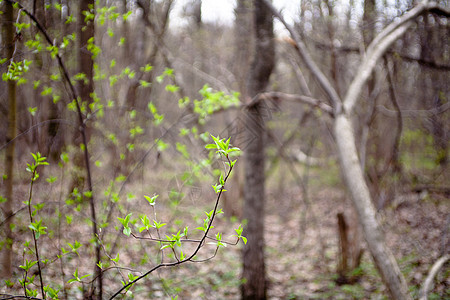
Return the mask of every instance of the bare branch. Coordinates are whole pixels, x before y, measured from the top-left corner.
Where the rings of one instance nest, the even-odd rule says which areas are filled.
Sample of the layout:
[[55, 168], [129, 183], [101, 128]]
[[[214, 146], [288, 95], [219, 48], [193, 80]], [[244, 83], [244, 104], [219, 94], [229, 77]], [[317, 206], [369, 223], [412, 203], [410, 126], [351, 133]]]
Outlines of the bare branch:
[[[419, 57], [412, 55], [408, 53], [404, 53], [393, 50], [387, 50], [386, 54], [395, 58], [399, 58], [407, 62], [417, 63], [424, 67], [431, 68], [438, 71], [450, 71], [450, 65], [442, 62], [438, 62], [434, 60]], [[332, 44], [329, 42], [320, 41], [312, 37], [309, 36], [304, 39], [309, 43], [313, 43], [316, 48], [329, 51], [333, 48]], [[336, 47], [335, 45], [335, 50], [342, 53], [358, 54], [362, 51], [359, 47], [350, 45], [343, 45]]]
[[174, 59], [176, 64], [177, 63], [185, 67], [187, 71], [189, 71], [198, 76], [207, 82], [208, 82], [214, 86], [214, 87], [219, 89], [229, 94], [231, 93], [226, 84], [220, 80], [209, 74], [196, 67], [192, 64], [189, 63], [178, 57]]
[[290, 94], [279, 92], [265, 92], [267, 93], [262, 93], [256, 96], [252, 101], [252, 102], [247, 105], [248, 108], [255, 104], [264, 99], [270, 99], [276, 101], [286, 101], [301, 102], [317, 108], [333, 116], [333, 108], [325, 103], [317, 99], [310, 97], [302, 95], [298, 95]]
[[[406, 118], [425, 117], [430, 116], [436, 114], [440, 114], [445, 112], [450, 109], [450, 103], [448, 102], [436, 108], [435, 108], [428, 110], [402, 110], [401, 112], [402, 118]], [[397, 116], [399, 112], [394, 110], [391, 110], [382, 105], [378, 105], [376, 108], [378, 112], [379, 112], [386, 116], [391, 117], [397, 117]]]
[[262, 0], [269, 8], [272, 12], [275, 17], [282, 23], [289, 32], [291, 36], [295, 43], [295, 48], [314, 77], [327, 95], [334, 110], [334, 113], [340, 113], [341, 109], [342, 101], [330, 82], [314, 61], [308, 52], [305, 45], [295, 30], [285, 21], [283, 17], [276, 9], [268, 0]]
[[428, 4], [428, 0], [425, 0], [418, 4], [418, 5], [407, 12], [396, 21], [393, 22], [384, 28], [374, 39], [369, 46], [367, 50], [368, 56], [371, 51], [374, 51], [378, 44], [380, 44], [384, 39], [390, 35], [400, 27], [404, 27], [404, 24], [414, 19], [425, 11], [432, 8], [437, 6], [434, 4]]
[[450, 258], [450, 254], [447, 254], [437, 260], [433, 265], [420, 291], [420, 292], [419, 300], [427, 300], [429, 291], [430, 291], [431, 285], [435, 276], [436, 276], [438, 272]]
[[368, 49], [368, 50], [362, 61], [358, 70], [354, 77], [354, 78], [349, 87], [346, 95], [344, 99], [344, 110], [347, 114], [351, 114], [357, 101], [363, 87], [371, 75], [375, 67], [378, 60], [384, 53], [388, 47], [402, 35], [403, 35], [412, 23], [408, 22], [405, 23], [394, 31], [383, 40], [379, 42], [379, 44], [375, 45], [372, 42]]
[[429, 9], [430, 13], [436, 14], [436, 15], [445, 17], [449, 18], [450, 16], [450, 10], [448, 8], [440, 7], [434, 7], [434, 8]]
[[421, 14], [425, 11], [436, 8], [438, 6], [434, 3], [429, 4], [425, 2], [418, 5], [400, 18], [399, 21], [391, 23], [378, 35], [374, 39], [369, 46], [360, 66], [350, 86], [344, 99], [344, 111], [350, 115], [357, 101], [362, 88], [369, 78], [372, 73], [377, 61], [398, 38], [403, 35], [412, 24], [412, 20]]
[[[182, 260], [177, 260], [173, 262], [165, 263], [161, 263], [155, 266], [143, 274], [131, 281], [125, 284], [118, 290], [109, 298], [111, 300], [118, 296], [125, 290], [125, 294], [129, 287], [135, 283], [146, 277], [157, 269], [171, 267], [188, 262], [194, 262], [194, 258], [203, 246], [205, 241], [208, 237], [209, 231], [215, 226], [212, 226], [213, 223], [217, 214], [219, 202], [224, 190], [224, 185], [218, 193], [215, 202], [211, 217], [209, 221], [206, 229], [204, 233], [198, 243], [194, 251], [188, 256]], [[230, 166], [224, 179], [223, 180], [225, 184], [227, 182], [233, 169], [233, 166], [227, 154], [225, 157], [230, 165]]]

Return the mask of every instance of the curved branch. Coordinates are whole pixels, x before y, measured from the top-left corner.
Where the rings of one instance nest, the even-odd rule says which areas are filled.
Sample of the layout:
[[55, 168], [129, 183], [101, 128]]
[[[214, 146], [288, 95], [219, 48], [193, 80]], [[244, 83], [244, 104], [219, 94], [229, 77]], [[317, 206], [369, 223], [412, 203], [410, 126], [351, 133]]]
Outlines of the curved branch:
[[346, 95], [344, 99], [344, 110], [347, 114], [351, 114], [357, 102], [360, 93], [363, 87], [371, 75], [375, 67], [378, 60], [384, 53], [390, 45], [406, 32], [412, 22], [408, 22], [403, 24], [403, 26], [397, 28], [383, 40], [374, 46], [373, 41], [369, 47], [374, 47], [373, 49], [369, 49], [363, 59], [354, 78], [349, 87]]
[[[81, 109], [81, 104], [82, 100], [71, 81], [68, 70], [65, 65], [59, 52], [56, 56], [60, 70], [63, 74], [65, 80], [70, 88], [72, 99], [75, 102], [79, 125], [79, 130], [82, 137], [82, 142], [85, 146], [83, 150], [84, 161], [86, 170], [88, 190], [92, 192], [93, 188], [92, 178], [91, 174], [90, 157], [87, 145], [88, 140], [86, 130], [86, 118]], [[40, 32], [44, 35], [45, 39], [49, 45], [54, 46], [54, 43], [45, 29], [33, 13], [24, 8], [23, 5], [16, 1], [6, 0], [8, 3], [16, 5], [33, 21]], [[98, 235], [97, 220], [95, 208], [95, 200], [93, 194], [89, 199], [89, 204], [91, 209], [92, 227], [92, 232], [94, 239], [99, 239]], [[101, 271], [97, 263], [96, 265], [95, 270], [96, 275], [99, 276], [99, 294], [101, 297], [102, 289], [102, 284]], [[101, 262], [101, 258], [100, 249], [98, 245], [96, 245], [96, 263]]]
[[268, 0], [262, 0], [265, 4], [272, 12], [273, 15], [283, 24], [290, 34], [295, 44], [295, 48], [302, 59], [312, 74], [319, 84], [319, 85], [325, 92], [330, 101], [335, 113], [340, 113], [342, 103], [340, 98], [336, 91], [330, 82], [314, 61], [308, 52], [305, 45], [295, 30], [285, 21], [283, 17], [276, 9]]
[[[450, 109], [450, 102], [448, 102], [436, 108], [434, 108], [427, 110], [402, 110], [401, 112], [402, 118], [428, 117], [435, 114], [441, 114], [445, 112]], [[399, 113], [399, 112], [395, 110], [391, 110], [381, 105], [379, 105], [376, 107], [379, 112], [386, 116], [390, 117], [394, 117], [396, 118]]]
[[412, 20], [428, 10], [436, 8], [437, 4], [434, 3], [428, 4], [426, 0], [425, 2], [418, 5], [400, 18], [398, 22], [394, 22], [387, 26], [381, 33], [376, 36], [369, 46], [365, 55], [343, 101], [344, 109], [346, 113], [351, 114], [357, 102], [360, 92], [372, 73], [377, 61], [398, 38], [402, 36], [413, 23]]
[[450, 254], [447, 254], [437, 260], [433, 265], [420, 291], [419, 298], [419, 300], [427, 300], [428, 298], [428, 294], [430, 290], [431, 285], [435, 276], [436, 276], [438, 272], [450, 258]]
[[[165, 267], [172, 267], [187, 262], [194, 262], [193, 258], [194, 258], [203, 246], [204, 242], [208, 237], [208, 234], [211, 228], [215, 218], [221, 196], [224, 190], [225, 184], [220, 190], [217, 196], [211, 218], [209, 221], [208, 226], [202, 237], [199, 241], [197, 246], [191, 255], [190, 255], [183, 260], [178, 260], [174, 262], [168, 263], [161, 263], [155, 266], [149, 270], [132, 281], [131, 281], [124, 285], [108, 299], [112, 300], [116, 297], [121, 294], [121, 292], [125, 290], [131, 286], [135, 283], [146, 277], [153, 272], [158, 269]], [[230, 167], [224, 179], [224, 183], [226, 183], [234, 167], [230, 164]], [[230, 160], [227, 154], [226, 158], [228, 161], [230, 163]]]
[[290, 94], [279, 92], [266, 92], [260, 94], [252, 100], [253, 101], [246, 106], [249, 107], [254, 105], [261, 100], [269, 98], [275, 101], [291, 101], [304, 103], [314, 107], [318, 108], [322, 111], [331, 115], [333, 115], [333, 108], [325, 103], [315, 98], [302, 95]]
[[[415, 7], [407, 12], [396, 21], [393, 22], [384, 28], [382, 32], [376, 36], [367, 49], [368, 55], [370, 51], [374, 50], [380, 42], [397, 29], [402, 26], [406, 23], [414, 19], [420, 15], [425, 11], [432, 10], [439, 8], [439, 6], [434, 2], [429, 3], [429, 0], [424, 0]], [[440, 9], [440, 11], [443, 10], [445, 9]]]

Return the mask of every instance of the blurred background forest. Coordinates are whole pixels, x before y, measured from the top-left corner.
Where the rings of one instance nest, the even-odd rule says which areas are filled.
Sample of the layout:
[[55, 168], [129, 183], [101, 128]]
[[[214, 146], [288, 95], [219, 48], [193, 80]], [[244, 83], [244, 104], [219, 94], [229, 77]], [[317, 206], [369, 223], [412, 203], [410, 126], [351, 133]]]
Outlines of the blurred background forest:
[[[204, 148], [212, 142], [210, 135], [231, 138], [231, 144], [242, 149], [218, 206], [225, 212], [216, 216], [213, 232], [223, 232], [223, 239], [235, 243], [235, 228], [252, 220], [245, 208], [245, 191], [259, 186], [249, 186], [247, 149], [252, 149], [246, 107], [257, 96], [251, 86], [252, 66], [258, 60], [255, 8], [254, 0], [233, 1], [235, 19], [230, 22], [206, 22], [201, 0], [24, 0], [13, 6], [11, 1], [2, 1], [0, 109], [1, 238], [2, 280], [0, 291], [5, 295], [28, 295], [53, 299], [109, 298], [121, 287], [162, 262], [180, 261], [180, 248], [161, 250], [162, 243], [138, 238], [143, 215], [166, 225], [152, 233], [162, 239], [189, 227], [189, 237], [200, 239], [205, 213], [213, 210], [217, 194], [211, 187], [224, 172], [224, 160]], [[298, 53], [298, 45], [277, 18], [270, 18], [276, 25], [274, 38], [274, 65], [263, 91], [272, 92], [262, 107], [265, 185], [261, 189], [265, 196], [262, 219], [263, 236], [255, 242], [251, 230], [243, 229], [249, 244], [258, 243], [264, 248], [266, 293], [268, 299], [387, 299], [390, 295], [374, 264], [340, 170], [330, 102], [314, 100], [329, 97]], [[448, 134], [450, 125], [450, 51], [448, 14], [432, 9], [418, 16], [407, 32], [394, 42], [378, 61], [351, 115], [359, 160], [386, 244], [394, 255], [413, 298], [417, 298], [431, 266], [441, 257], [448, 259], [450, 234]], [[338, 95], [344, 97], [371, 41], [386, 27], [415, 6], [413, 1], [360, 0], [292, 1], [298, 4], [291, 26]], [[242, 299], [242, 248], [246, 247], [242, 242], [215, 250], [219, 245], [202, 244], [196, 262], [157, 270], [132, 287], [125, 298], [154, 299]], [[430, 299], [450, 298], [449, 262], [436, 275], [428, 292]], [[49, 164], [38, 167], [39, 178], [25, 168], [34, 161], [30, 153], [41, 153]], [[136, 237], [124, 235], [128, 224], [118, 220], [132, 213], [130, 227]], [[311, 105], [288, 95], [306, 95]], [[160, 195], [151, 206], [145, 196]], [[438, 5], [448, 9], [448, 0], [439, 0]], [[195, 249], [187, 242], [183, 252]]]

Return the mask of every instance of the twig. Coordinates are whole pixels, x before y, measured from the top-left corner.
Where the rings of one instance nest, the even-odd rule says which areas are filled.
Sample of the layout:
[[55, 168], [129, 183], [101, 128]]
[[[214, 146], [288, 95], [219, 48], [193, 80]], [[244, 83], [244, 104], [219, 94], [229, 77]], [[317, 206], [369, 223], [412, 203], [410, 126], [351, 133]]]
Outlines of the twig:
[[[39, 251], [37, 243], [36, 232], [32, 229], [30, 229], [32, 233], [34, 244], [36, 260], [37, 260], [38, 271], [38, 275], [40, 282], [40, 286], [43, 299], [46, 299], [42, 275], [42, 271], [40, 261]], [[33, 184], [35, 179], [36, 173], [36, 169], [34, 169], [32, 173], [31, 180], [28, 202], [29, 203], [27, 203], [30, 221], [30, 224], [34, 223], [33, 216], [31, 209], [32, 194], [33, 188]]]
[[295, 30], [285, 21], [283, 17], [268, 0], [262, 0], [265, 4], [272, 12], [275, 17], [282, 23], [289, 32], [295, 44], [295, 48], [302, 59], [312, 74], [319, 84], [320, 87], [324, 90], [327, 95], [333, 108], [335, 113], [340, 113], [342, 103], [340, 98], [336, 91], [333, 87], [330, 82], [317, 65], [311, 57], [307, 50], [305, 45]]
[[[135, 283], [146, 277], [157, 269], [165, 267], [172, 267], [189, 261], [194, 262], [193, 258], [194, 258], [203, 246], [205, 239], [206, 239], [214, 221], [218, 207], [219, 201], [224, 190], [224, 186], [223, 185], [217, 196], [214, 207], [212, 215], [204, 234], [203, 235], [193, 253], [183, 260], [178, 260], [174, 262], [168, 263], [161, 263], [157, 265], [142, 275], [132, 281], [129, 282], [123, 286], [115, 293], [111, 296], [110, 300], [118, 296], [121, 292], [129, 287]], [[226, 158], [230, 164], [230, 167], [224, 179], [224, 183], [226, 183], [233, 169], [233, 167], [230, 162], [231, 162], [227, 154]]]
[[280, 101], [288, 101], [299, 102], [307, 104], [313, 107], [318, 108], [333, 117], [333, 108], [322, 101], [309, 96], [290, 94], [279, 92], [264, 92], [266, 93], [261, 93], [255, 96], [248, 105], [242, 106], [248, 109], [254, 106], [263, 100], [268, 100], [266, 99], [272, 100], [277, 102]]
[[[425, 117], [430, 116], [436, 114], [440, 114], [445, 112], [450, 109], [450, 102], [448, 102], [438, 107], [428, 110], [401, 110], [401, 112], [402, 118], [406, 118]], [[396, 117], [399, 113], [399, 111], [395, 110], [391, 110], [381, 105], [377, 105], [377, 110], [384, 115], [390, 117]]]
[[[83, 151], [87, 178], [88, 188], [91, 193], [93, 190], [92, 179], [91, 174], [89, 153], [87, 145], [87, 140], [85, 116], [82, 112], [80, 102], [81, 100], [75, 88], [70, 79], [69, 73], [59, 53], [56, 56], [60, 70], [63, 74], [65, 80], [69, 86], [71, 95], [75, 103], [79, 122], [79, 128], [82, 138], [82, 142], [85, 146]], [[11, 0], [6, 0], [8, 3], [16, 5], [27, 15], [34, 21], [36, 26], [40, 32], [44, 35], [45, 39], [49, 45], [54, 46], [53, 41], [45, 29], [33, 13], [30, 12], [19, 3]], [[95, 207], [95, 202], [93, 194], [89, 198], [89, 202], [91, 211], [93, 238], [98, 239], [97, 221]], [[97, 242], [95, 246], [96, 254], [96, 265], [94, 271], [96, 275], [100, 275], [98, 281], [99, 288], [101, 293], [102, 282], [101, 271], [97, 264], [101, 261], [100, 244]]]
[[358, 98], [363, 86], [367, 81], [372, 73], [375, 66], [378, 60], [397, 39], [402, 36], [413, 23], [412, 20], [424, 12], [438, 6], [434, 3], [428, 4], [426, 0], [424, 3], [421, 3], [401, 17], [398, 22], [394, 22], [389, 25], [378, 34], [370, 44], [359, 68], [358, 69], [344, 99], [344, 109], [347, 114], [351, 114], [358, 100]]
[[399, 151], [401, 139], [403, 128], [403, 119], [402, 112], [397, 99], [397, 96], [394, 84], [394, 76], [392, 68], [389, 65], [389, 61], [385, 55], [385, 64], [387, 73], [387, 77], [389, 85], [389, 91], [391, 100], [397, 113], [397, 128], [393, 147], [389, 163], [385, 168], [389, 168], [389, 164], [392, 163], [395, 173], [401, 173], [401, 165], [399, 162]]
[[428, 294], [431, 288], [431, 284], [433, 283], [434, 278], [437, 274], [438, 272], [450, 258], [450, 254], [447, 254], [437, 260], [433, 265], [424, 282], [419, 294], [419, 300], [427, 300], [428, 298]]

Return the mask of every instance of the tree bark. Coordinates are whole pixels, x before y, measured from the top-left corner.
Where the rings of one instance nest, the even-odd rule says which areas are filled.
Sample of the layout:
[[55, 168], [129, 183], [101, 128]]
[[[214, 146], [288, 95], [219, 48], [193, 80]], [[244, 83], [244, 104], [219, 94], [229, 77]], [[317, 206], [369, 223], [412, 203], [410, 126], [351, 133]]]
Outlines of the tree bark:
[[[9, 143], [6, 152], [4, 165], [5, 169], [4, 190], [6, 201], [3, 206], [3, 215], [6, 221], [3, 226], [5, 233], [5, 237], [2, 254], [2, 274], [3, 278], [10, 278], [12, 274], [12, 269], [13, 245], [14, 237], [11, 228], [13, 213], [13, 182], [14, 174], [15, 138], [17, 129], [16, 120], [16, 82], [13, 80], [7, 80], [8, 95], [8, 116], [7, 125], [8, 129], [6, 139], [6, 143]], [[4, 3], [2, 11], [4, 12], [3, 21], [2, 35], [5, 39], [4, 41], [6, 57], [10, 63], [14, 58], [14, 41], [15, 35], [13, 6], [9, 3]]]
[[348, 267], [349, 255], [349, 251], [348, 230], [348, 226], [346, 222], [345, 217], [343, 213], [337, 213], [338, 225], [338, 229], [340, 245], [340, 256], [338, 266], [338, 274], [341, 280], [345, 279], [349, 270]]
[[[264, 114], [265, 108], [263, 102], [259, 101], [254, 105], [252, 105], [247, 109], [245, 117], [246, 135], [244, 158], [246, 163], [245, 178], [244, 205], [244, 218], [248, 221], [245, 231], [248, 241], [243, 250], [243, 276], [244, 282], [241, 287], [242, 299], [266, 299], [267, 285], [265, 275], [264, 248], [264, 213], [265, 191], [265, 158], [264, 151], [265, 129]], [[265, 90], [274, 66], [275, 58], [272, 15], [269, 8], [261, 0], [254, 0], [254, 9], [253, 13], [254, 21], [255, 47], [249, 75], [247, 89], [249, 97], [245, 98], [249, 104], [252, 97]]]
[[359, 95], [373, 72], [377, 62], [392, 44], [395, 41], [405, 33], [411, 25], [413, 20], [428, 10], [437, 10], [447, 15], [447, 10], [438, 7], [436, 3], [422, 2], [406, 13], [396, 21], [385, 27], [373, 40], [369, 46], [349, 87], [343, 102], [339, 97], [330, 83], [311, 58], [298, 34], [285, 21], [279, 12], [266, 0], [261, 0], [270, 8], [272, 12], [285, 26], [290, 33], [296, 45], [296, 49], [308, 68], [324, 90], [331, 101], [335, 112], [334, 129], [334, 134], [338, 148], [341, 169], [347, 186], [358, 214], [368, 246], [378, 270], [393, 299], [411, 299], [408, 290], [406, 283], [392, 254], [385, 244], [383, 235], [376, 217], [376, 211], [373, 205], [371, 198], [358, 157], [355, 138], [351, 121], [351, 117], [354, 113], [354, 109], [359, 99]]
[[[78, 23], [77, 34], [79, 38], [78, 64], [79, 72], [85, 74], [87, 81], [79, 83], [78, 88], [79, 101], [89, 104], [92, 102], [91, 94], [94, 93], [93, 70], [94, 59], [93, 54], [89, 49], [89, 44], [95, 42], [92, 40], [95, 36], [94, 20], [90, 20], [85, 17], [87, 12], [94, 13], [95, 0], [82, 0], [79, 5], [78, 16]], [[103, 284], [102, 271], [98, 265], [101, 261], [101, 248], [100, 243], [96, 240], [99, 238], [97, 226], [97, 222], [94, 196], [89, 196], [89, 203], [91, 212], [92, 230], [93, 239], [95, 240], [94, 244], [96, 256], [95, 259], [94, 274], [95, 282], [91, 297], [95, 299], [102, 299], [103, 289]], [[83, 153], [79, 152], [75, 153], [74, 163], [78, 166], [82, 166], [84, 161], [84, 166], [86, 171], [88, 190], [93, 192], [89, 156], [87, 149], [90, 138], [90, 133], [79, 111], [80, 127], [80, 131], [82, 139], [81, 143], [84, 144], [84, 148]], [[84, 182], [84, 178], [81, 180]]]
[[375, 264], [393, 299], [410, 299], [406, 283], [393, 255], [384, 242], [384, 236], [379, 226], [376, 216], [376, 211], [371, 199], [368, 187], [365, 182], [363, 172], [361, 168], [357, 153], [354, 133], [350, 118], [345, 114], [341, 114], [336, 117], [334, 125], [334, 133], [336, 140], [341, 169], [348, 189], [352, 197], [353, 203], [357, 210], [369, 249], [375, 262]]

